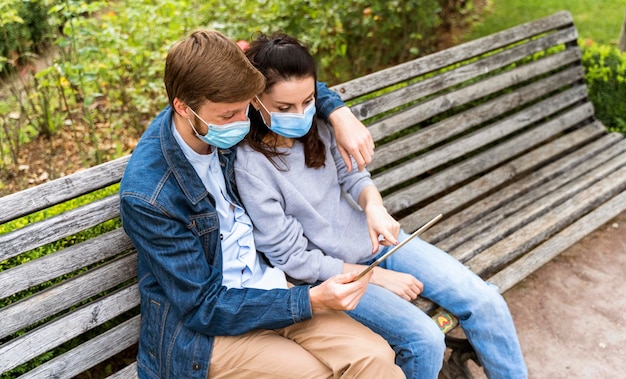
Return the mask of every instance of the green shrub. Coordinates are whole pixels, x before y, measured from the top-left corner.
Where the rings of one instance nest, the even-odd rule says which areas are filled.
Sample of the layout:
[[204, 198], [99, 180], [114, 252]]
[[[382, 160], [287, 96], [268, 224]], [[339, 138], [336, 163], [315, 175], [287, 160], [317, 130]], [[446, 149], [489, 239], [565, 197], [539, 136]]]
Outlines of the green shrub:
[[[3, 77], [13, 70], [15, 66], [24, 63], [24, 57], [31, 53], [39, 52], [42, 46], [50, 42], [49, 37], [50, 37], [51, 27], [47, 21], [47, 7], [44, 1], [5, 0], [0, 0], [0, 45], [0, 59], [0, 73]], [[12, 64], [8, 60], [13, 60]]]
[[297, 37], [307, 44], [314, 56], [319, 59], [320, 77], [331, 84], [351, 79], [393, 64], [399, 63], [434, 50], [435, 44], [435, 29], [440, 24], [441, 0], [394, 0], [380, 1], [361, 0], [349, 1], [315, 0], [304, 2], [296, 0], [268, 0], [263, 2], [252, 1], [232, 2], [216, 1], [219, 5], [207, 13], [207, 24], [223, 32], [231, 38], [248, 40], [258, 31], [268, 33], [275, 30], [279, 30]]
[[582, 41], [583, 58], [583, 64], [585, 68], [585, 79], [589, 88], [589, 97], [594, 105], [597, 117], [609, 130], [626, 134], [626, 53], [620, 52], [616, 47], [608, 45], [599, 45]]

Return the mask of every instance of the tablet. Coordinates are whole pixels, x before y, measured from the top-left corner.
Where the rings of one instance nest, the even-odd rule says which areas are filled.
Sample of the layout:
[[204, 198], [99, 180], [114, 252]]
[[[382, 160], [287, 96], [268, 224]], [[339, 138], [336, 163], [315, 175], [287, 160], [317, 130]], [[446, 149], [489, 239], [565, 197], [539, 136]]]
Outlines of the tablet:
[[433, 218], [425, 224], [410, 235], [410, 236], [380, 257], [359, 274], [355, 278], [353, 281], [356, 281], [363, 277], [363, 276], [377, 266], [386, 259], [411, 240], [431, 227], [431, 226], [442, 218], [442, 214], [439, 214]]

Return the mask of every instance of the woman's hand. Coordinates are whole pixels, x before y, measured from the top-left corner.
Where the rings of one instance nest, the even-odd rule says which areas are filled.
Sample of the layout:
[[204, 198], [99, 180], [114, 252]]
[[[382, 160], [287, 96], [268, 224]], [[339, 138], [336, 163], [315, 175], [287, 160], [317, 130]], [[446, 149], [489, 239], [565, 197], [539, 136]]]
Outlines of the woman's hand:
[[348, 107], [344, 106], [333, 111], [329, 116], [329, 120], [335, 131], [335, 135], [339, 151], [346, 164], [348, 171], [352, 171], [352, 161], [350, 155], [354, 158], [358, 165], [359, 172], [364, 169], [366, 165], [370, 163], [374, 154], [374, 143], [370, 132], [360, 120], [358, 120]]
[[423, 283], [421, 282], [412, 275], [395, 271], [385, 269], [377, 266], [373, 271], [374, 273], [369, 282], [383, 287], [394, 293], [404, 299], [410, 301], [414, 300], [423, 290]]
[[384, 206], [379, 204], [370, 204], [364, 210], [366, 215], [370, 238], [372, 243], [372, 254], [378, 252], [380, 244], [387, 246], [396, 245], [398, 244], [397, 237], [399, 235], [400, 225], [388, 212]]

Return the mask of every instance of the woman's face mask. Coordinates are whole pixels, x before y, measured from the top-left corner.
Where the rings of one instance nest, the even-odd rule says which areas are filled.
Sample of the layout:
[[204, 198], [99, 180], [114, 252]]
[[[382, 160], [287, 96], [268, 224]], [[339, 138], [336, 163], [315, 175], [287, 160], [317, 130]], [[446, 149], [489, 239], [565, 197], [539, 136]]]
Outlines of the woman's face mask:
[[[207, 126], [207, 134], [203, 136], [198, 133], [190, 119], [187, 119], [197, 137], [207, 144], [215, 146], [222, 149], [231, 147], [237, 144], [246, 136], [250, 129], [250, 120], [242, 121], [238, 121], [221, 125], [216, 125], [210, 124], [203, 120], [194, 110], [189, 107], [192, 113], [202, 122]], [[249, 112], [246, 108], [246, 114]]]
[[261, 111], [260, 113], [265, 124], [272, 132], [288, 138], [298, 138], [307, 134], [311, 127], [313, 119], [316, 113], [315, 102], [311, 102], [304, 110], [303, 114], [294, 113], [270, 112], [263, 104], [257, 96], [256, 98], [260, 105], [270, 114], [270, 126], [265, 120]]

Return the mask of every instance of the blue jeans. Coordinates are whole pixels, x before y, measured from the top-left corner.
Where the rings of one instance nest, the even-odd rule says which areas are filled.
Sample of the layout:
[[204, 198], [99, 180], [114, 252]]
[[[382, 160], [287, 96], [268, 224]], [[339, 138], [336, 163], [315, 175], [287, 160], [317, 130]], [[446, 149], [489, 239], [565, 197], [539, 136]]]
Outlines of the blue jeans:
[[[527, 377], [527, 371], [513, 322], [507, 305], [495, 286], [486, 282], [444, 251], [418, 238], [414, 238], [405, 246], [384, 261], [380, 266], [387, 269], [412, 274], [425, 285], [421, 296], [436, 303], [457, 316], [464, 331], [476, 351], [488, 378], [502, 378], [511, 379]], [[396, 352], [396, 361], [408, 378], [437, 378], [442, 365], [445, 348], [444, 336], [434, 321], [416, 306], [382, 287], [371, 284], [356, 309], [347, 313], [385, 338]], [[403, 240], [409, 236], [401, 230], [399, 240]], [[386, 247], [379, 255], [386, 253]]]

